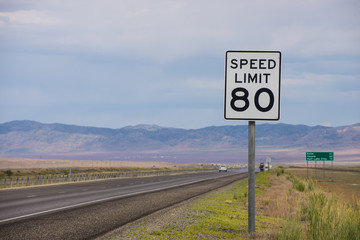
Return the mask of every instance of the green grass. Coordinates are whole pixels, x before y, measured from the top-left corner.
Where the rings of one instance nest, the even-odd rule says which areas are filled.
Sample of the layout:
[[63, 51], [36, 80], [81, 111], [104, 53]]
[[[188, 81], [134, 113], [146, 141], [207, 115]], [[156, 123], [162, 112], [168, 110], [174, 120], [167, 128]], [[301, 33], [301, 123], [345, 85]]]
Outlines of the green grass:
[[[136, 230], [136, 239], [228, 239], [241, 237], [243, 235], [247, 235], [248, 229], [247, 190], [247, 180], [242, 180], [233, 185], [231, 189], [221, 193], [215, 192], [209, 196], [192, 204], [188, 209], [190, 210], [187, 216], [189, 223], [179, 225], [171, 224], [155, 231], [149, 233], [144, 227]], [[256, 195], [260, 195], [263, 190], [269, 185], [268, 173], [263, 172], [256, 175]], [[266, 226], [280, 220], [272, 218], [259, 216], [255, 218], [257, 230], [264, 229], [259, 226]], [[134, 236], [134, 232], [129, 235]]]
[[[205, 238], [225, 238], [225, 239], [237, 237], [244, 233], [249, 232], [247, 227], [248, 223], [247, 196], [247, 180], [237, 183], [227, 192], [220, 194], [215, 194], [208, 198], [191, 205], [191, 209], [197, 212], [200, 217], [201, 215], [201, 220], [191, 226], [187, 229], [188, 235], [188, 239], [192, 239], [196, 237]], [[269, 184], [268, 173], [261, 173], [256, 175], [256, 196], [260, 195]], [[272, 222], [277, 220], [260, 216], [256, 218], [256, 226], [259, 228], [262, 224], [259, 222]]]
[[339, 203], [335, 198], [328, 197], [322, 192], [314, 192], [310, 197], [309, 204], [306, 209], [305, 214], [309, 223], [308, 233], [312, 239], [347, 239], [351, 240], [360, 239], [360, 217], [359, 203], [353, 206]]
[[283, 172], [285, 172], [283, 167], [279, 166], [281, 167], [275, 167], [275, 171], [277, 176], [279, 176], [283, 174], [285, 173]]
[[[293, 175], [289, 175], [289, 177], [287, 179], [293, 182], [293, 188], [301, 192], [304, 192], [306, 189], [306, 185], [304, 181], [303, 181], [299, 178]], [[313, 186], [309, 187], [312, 188], [313, 188]]]

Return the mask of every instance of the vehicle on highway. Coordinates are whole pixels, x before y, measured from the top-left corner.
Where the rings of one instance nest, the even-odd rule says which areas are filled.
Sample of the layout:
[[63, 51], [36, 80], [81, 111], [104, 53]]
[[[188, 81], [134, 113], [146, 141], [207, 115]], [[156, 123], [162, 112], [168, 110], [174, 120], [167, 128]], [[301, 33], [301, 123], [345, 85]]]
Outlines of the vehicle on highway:
[[260, 171], [263, 172], [265, 168], [265, 165], [262, 161], [259, 166]]
[[227, 172], [227, 167], [225, 165], [221, 165], [219, 168], [219, 172]]
[[272, 165], [268, 164], [265, 165], [265, 170], [267, 170], [272, 169]]

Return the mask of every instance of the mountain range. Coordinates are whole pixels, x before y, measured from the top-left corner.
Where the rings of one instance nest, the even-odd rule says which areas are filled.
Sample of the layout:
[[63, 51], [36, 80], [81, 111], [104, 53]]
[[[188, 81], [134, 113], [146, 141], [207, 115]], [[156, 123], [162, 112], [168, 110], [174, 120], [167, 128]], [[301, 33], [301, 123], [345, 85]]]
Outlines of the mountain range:
[[[0, 157], [58, 158], [67, 159], [108, 159], [153, 160], [161, 157], [168, 161], [176, 161], [185, 162], [193, 160], [204, 161], [200, 159], [224, 158], [229, 161], [236, 160], [240, 156], [244, 157], [247, 151], [248, 137], [248, 125], [224, 126], [213, 126], [197, 129], [170, 128], [144, 124], [124, 127], [117, 129], [79, 126], [55, 123], [47, 124], [24, 120], [26, 121], [13, 121], [0, 124]], [[265, 123], [256, 125], [256, 148], [260, 155], [276, 155], [280, 159], [284, 157], [284, 153], [300, 153], [307, 151], [337, 151], [342, 153], [360, 149], [360, 123], [352, 125], [339, 127], [314, 126], [281, 124], [271, 124]]]

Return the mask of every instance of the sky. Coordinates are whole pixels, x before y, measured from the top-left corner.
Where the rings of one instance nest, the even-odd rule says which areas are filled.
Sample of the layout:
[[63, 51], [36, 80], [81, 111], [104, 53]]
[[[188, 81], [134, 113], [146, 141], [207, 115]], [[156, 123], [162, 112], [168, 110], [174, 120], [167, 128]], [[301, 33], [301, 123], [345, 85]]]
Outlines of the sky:
[[76, 0], [0, 0], [0, 123], [16, 120], [31, 120], [47, 123], [60, 123], [100, 127], [119, 128], [130, 125], [145, 124], [155, 124], [160, 126], [191, 129], [213, 126], [247, 124], [247, 121], [224, 120], [225, 53], [229, 50], [250, 51], [282, 51], [280, 120], [272, 123], [278, 123], [333, 126], [343, 126], [360, 122], [360, 0], [305, 0], [301, 1], [281, 0], [226, 0], [222, 1], [206, 0]]

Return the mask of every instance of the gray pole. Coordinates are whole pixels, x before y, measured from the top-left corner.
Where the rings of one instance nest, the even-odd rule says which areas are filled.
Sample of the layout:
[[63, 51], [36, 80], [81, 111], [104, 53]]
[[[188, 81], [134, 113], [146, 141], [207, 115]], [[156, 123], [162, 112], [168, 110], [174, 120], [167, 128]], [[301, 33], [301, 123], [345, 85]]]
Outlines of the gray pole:
[[249, 121], [248, 130], [248, 231], [250, 234], [255, 232], [255, 121]]
[[308, 173], [308, 159], [307, 162], [307, 180], [309, 178]]

